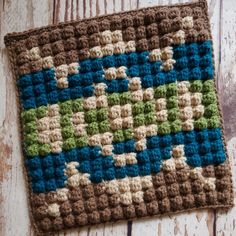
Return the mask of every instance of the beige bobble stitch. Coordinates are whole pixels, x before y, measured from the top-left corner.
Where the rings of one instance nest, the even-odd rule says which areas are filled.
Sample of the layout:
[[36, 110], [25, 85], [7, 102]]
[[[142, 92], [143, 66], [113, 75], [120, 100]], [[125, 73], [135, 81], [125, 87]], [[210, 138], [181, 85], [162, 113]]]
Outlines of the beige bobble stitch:
[[173, 70], [174, 66], [174, 64], [177, 62], [173, 59], [170, 59], [166, 60], [166, 61], [162, 63], [161, 68], [161, 70], [168, 71]]
[[62, 141], [61, 129], [56, 129], [52, 130], [49, 134], [50, 140], [53, 142], [58, 141]]
[[118, 181], [116, 180], [113, 180], [105, 182], [106, 188], [107, 193], [110, 194], [114, 194], [119, 193], [119, 188]]
[[184, 44], [185, 42], [185, 32], [181, 30], [177, 31], [173, 36], [173, 40], [174, 44]]
[[90, 57], [93, 58], [102, 58], [103, 56], [102, 51], [100, 46], [97, 46], [90, 49]]
[[151, 51], [149, 55], [149, 61], [153, 62], [154, 61], [160, 61], [161, 59], [161, 50], [159, 49], [155, 49]]
[[59, 115], [57, 116], [51, 117], [49, 121], [50, 130], [51, 129], [61, 128], [60, 127], [60, 116]]
[[116, 74], [117, 78], [126, 78], [127, 77], [126, 72], [127, 68], [124, 66], [120, 66], [122, 67], [117, 68]]
[[123, 122], [122, 118], [117, 118], [115, 119], [110, 121], [110, 126], [112, 130], [117, 130], [122, 129], [123, 123]]
[[202, 93], [193, 93], [191, 96], [191, 104], [194, 106], [200, 105], [202, 100]]
[[89, 137], [88, 142], [90, 146], [100, 146], [101, 145], [100, 134], [95, 134], [97, 135], [92, 135], [94, 136]]
[[146, 127], [145, 126], [141, 126], [137, 128], [134, 130], [134, 135], [135, 139], [140, 140], [146, 137]]
[[166, 99], [164, 98], [160, 98], [156, 100], [156, 111], [160, 111], [166, 109]]
[[192, 107], [188, 106], [189, 107], [185, 107], [182, 109], [180, 109], [180, 113], [179, 115], [180, 119], [184, 121], [190, 119], [194, 118], [193, 117], [193, 114]]
[[113, 154], [113, 146], [111, 145], [106, 145], [102, 146], [102, 152], [101, 150], [102, 155], [107, 156], [109, 156]]
[[161, 52], [161, 59], [164, 60], [172, 59], [173, 57], [173, 48], [169, 46], [164, 48], [163, 48]]
[[123, 120], [122, 127], [125, 128], [133, 128], [133, 117], [131, 116], [129, 117], [127, 117], [123, 118]]
[[55, 72], [56, 76], [57, 79], [62, 78], [66, 78], [68, 75], [68, 66], [64, 64], [65, 65], [61, 65], [57, 67]]
[[127, 117], [132, 115], [132, 108], [131, 104], [127, 104], [121, 107], [121, 116], [123, 117]]
[[115, 166], [124, 167], [126, 164], [126, 158], [124, 154], [120, 154], [122, 155], [114, 155], [113, 158], [115, 162]]
[[36, 61], [41, 59], [40, 53], [40, 49], [37, 47], [35, 47], [31, 49], [28, 51], [28, 56], [31, 62], [32, 61]]
[[201, 167], [197, 167], [190, 170], [190, 178], [194, 179], [194, 180], [202, 178], [202, 168]]
[[83, 107], [88, 110], [92, 109], [96, 109], [96, 97], [92, 96], [94, 97], [90, 97], [83, 100]]
[[141, 90], [136, 90], [138, 91], [131, 92], [131, 98], [133, 102], [136, 102], [143, 101], [143, 91]]
[[125, 192], [125, 193], [120, 195], [120, 202], [124, 205], [131, 205], [132, 203], [132, 196], [130, 192]]
[[153, 88], [149, 88], [145, 90], [144, 89], [143, 96], [144, 100], [149, 101], [153, 99], [154, 99], [154, 92]]
[[193, 17], [191, 16], [187, 16], [182, 19], [183, 28], [185, 29], [189, 29], [193, 28], [194, 24], [193, 21]]
[[60, 108], [58, 104], [52, 104], [54, 105], [50, 105], [48, 108], [48, 114], [50, 117], [57, 116], [61, 113], [59, 113]]
[[122, 193], [124, 193], [130, 191], [129, 182], [129, 180], [126, 176], [126, 178], [118, 180], [119, 187], [119, 191]]
[[60, 89], [64, 88], [68, 88], [69, 84], [68, 81], [66, 77], [62, 78], [59, 78], [57, 81], [57, 87], [62, 88]]
[[129, 90], [133, 91], [140, 90], [142, 88], [141, 85], [141, 81], [139, 77], [134, 77], [130, 79], [129, 84]]
[[179, 158], [183, 156], [184, 156], [184, 145], [176, 145], [178, 146], [174, 146], [172, 149], [172, 154], [173, 158]]
[[162, 122], [167, 121], [168, 115], [168, 114], [167, 110], [162, 110], [156, 113], [156, 117], [157, 121], [161, 121]]
[[157, 125], [153, 124], [149, 125], [146, 127], [146, 136], [153, 136], [157, 135]]
[[163, 161], [162, 168], [163, 170], [168, 172], [176, 170], [175, 169], [175, 163], [173, 159], [168, 159], [170, 160]]
[[75, 136], [81, 137], [86, 135], [87, 134], [86, 131], [86, 125], [85, 124], [81, 124], [74, 127], [74, 132]]
[[141, 180], [139, 176], [135, 177], [130, 178], [130, 188], [132, 192], [137, 192], [142, 190], [142, 185]]
[[209, 178], [205, 178], [204, 181], [204, 188], [209, 191], [211, 191], [215, 190], [216, 186], [215, 185], [215, 181], [216, 179], [211, 177]]
[[126, 46], [124, 42], [118, 42], [112, 46], [114, 46], [114, 54], [120, 54], [125, 53], [125, 48]]
[[110, 30], [105, 30], [107, 31], [103, 31], [100, 36], [100, 40], [101, 44], [104, 44], [102, 45], [107, 44], [113, 43], [112, 42], [112, 34]]
[[78, 74], [79, 73], [78, 68], [79, 64], [77, 62], [69, 64], [68, 69], [68, 74]]
[[182, 129], [185, 131], [190, 131], [194, 129], [194, 121], [191, 119], [187, 120], [182, 123]]
[[142, 187], [143, 189], [147, 189], [153, 187], [152, 178], [152, 176], [145, 176], [141, 178]]
[[126, 53], [135, 52], [136, 50], [136, 46], [135, 41], [128, 41], [126, 44], [125, 51]]
[[135, 144], [135, 148], [137, 151], [141, 151], [146, 149], [147, 148], [146, 145], [146, 139], [144, 139], [137, 141]]
[[42, 59], [42, 63], [43, 61], [42, 65], [44, 69], [46, 69], [53, 68], [54, 64], [53, 65], [53, 60], [52, 56], [49, 56]]
[[99, 108], [105, 107], [104, 108], [108, 107], [107, 97], [108, 96], [102, 95], [98, 97], [97, 96], [96, 106]]
[[103, 57], [104, 56], [113, 55], [114, 49], [114, 48], [113, 44], [109, 44], [105, 45], [104, 48], [103, 46], [101, 50], [102, 50]]
[[86, 173], [87, 174], [82, 174], [80, 177], [80, 184], [81, 186], [85, 186], [91, 184], [91, 182], [89, 178], [90, 178], [90, 175]]
[[180, 107], [184, 107], [192, 105], [191, 104], [191, 100], [190, 93], [185, 93], [185, 94], [178, 96], [178, 104]]
[[175, 160], [175, 168], [178, 169], [176, 170], [183, 169], [187, 166], [186, 162], [186, 158], [184, 157], [182, 157]]
[[95, 94], [96, 96], [100, 96], [105, 94], [105, 89], [106, 91], [107, 85], [104, 83], [99, 83], [95, 85]]
[[113, 140], [113, 134], [108, 132], [107, 132], [101, 135], [101, 144], [104, 145], [111, 145]]
[[62, 141], [58, 141], [54, 142], [50, 144], [52, 154], [53, 153], [60, 153], [62, 150], [62, 145], [63, 145]]
[[37, 125], [38, 131], [42, 131], [49, 130], [50, 126], [49, 128], [49, 117], [44, 117], [38, 120], [37, 121]]
[[64, 188], [56, 190], [57, 196], [57, 200], [61, 202], [67, 201], [68, 199], [68, 194], [69, 190], [67, 188]]
[[50, 142], [49, 131], [44, 131], [38, 134], [38, 139], [39, 143], [44, 144], [50, 144]]
[[66, 168], [65, 173], [67, 176], [72, 176], [78, 174], [78, 172], [77, 168], [79, 165], [79, 163], [77, 162], [70, 162], [66, 164]]
[[71, 187], [78, 187], [80, 183], [80, 175], [78, 174], [74, 174], [76, 175], [73, 175], [67, 179], [67, 185]]
[[47, 211], [49, 215], [50, 216], [55, 218], [60, 216], [60, 208], [58, 204], [56, 203], [52, 203], [54, 204], [50, 204], [48, 207], [48, 210]]
[[126, 164], [130, 165], [129, 164], [131, 165], [134, 164], [137, 164], [136, 153], [129, 153], [125, 154], [125, 156]]
[[204, 114], [204, 110], [205, 110], [203, 105], [199, 105], [195, 107], [193, 107], [193, 117], [195, 118], [199, 118], [203, 116]]
[[122, 127], [125, 128], [133, 128], [133, 117], [131, 116], [129, 117], [127, 117], [123, 118], [123, 120]]
[[143, 201], [143, 197], [144, 193], [141, 191], [137, 191], [139, 192], [132, 193], [132, 196], [133, 202], [138, 203], [144, 202]]
[[84, 119], [84, 112], [76, 112], [78, 113], [74, 113], [72, 116], [72, 123], [76, 125], [80, 124], [84, 124], [85, 120]]
[[111, 67], [105, 70], [105, 79], [109, 80], [113, 80], [116, 79], [117, 75], [117, 69], [115, 67]]
[[123, 41], [122, 32], [121, 30], [116, 30], [112, 32], [112, 42], [115, 43], [121, 41]]
[[178, 94], [184, 94], [188, 92], [189, 92], [190, 85], [189, 81], [182, 81], [177, 83], [177, 88]]
[[121, 106], [119, 105], [115, 105], [111, 107], [110, 106], [109, 113], [109, 117], [112, 119], [120, 118], [121, 116]]

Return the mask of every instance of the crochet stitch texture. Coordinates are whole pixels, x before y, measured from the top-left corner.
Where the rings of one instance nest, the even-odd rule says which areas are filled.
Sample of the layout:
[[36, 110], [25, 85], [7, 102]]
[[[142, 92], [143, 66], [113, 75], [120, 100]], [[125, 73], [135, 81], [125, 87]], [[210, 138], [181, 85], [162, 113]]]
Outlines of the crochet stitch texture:
[[26, 32], [9, 34], [4, 39], [9, 50], [11, 63], [16, 73], [16, 79], [21, 107], [22, 141], [28, 178], [32, 216], [38, 233], [46, 233], [74, 227], [163, 214], [198, 208], [230, 207], [233, 203], [231, 175], [224, 143], [221, 119], [214, 82], [214, 67], [212, 42], [206, 4], [205, 0], [193, 3], [169, 6], [154, 7], [35, 29]]

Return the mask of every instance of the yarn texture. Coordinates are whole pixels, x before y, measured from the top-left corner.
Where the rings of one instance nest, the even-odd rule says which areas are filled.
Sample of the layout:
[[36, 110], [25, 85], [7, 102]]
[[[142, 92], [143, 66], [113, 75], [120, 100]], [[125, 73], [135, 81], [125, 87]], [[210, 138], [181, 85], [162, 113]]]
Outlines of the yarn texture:
[[22, 146], [29, 190], [32, 218], [37, 234], [43, 234], [81, 226], [167, 214], [201, 208], [231, 207], [233, 203], [232, 184], [229, 161], [225, 147], [222, 122], [214, 81], [215, 77], [213, 50], [206, 0], [193, 3], [148, 8], [44, 27], [20, 33], [13, 33], [5, 36], [5, 43], [9, 51], [11, 63], [19, 93]]

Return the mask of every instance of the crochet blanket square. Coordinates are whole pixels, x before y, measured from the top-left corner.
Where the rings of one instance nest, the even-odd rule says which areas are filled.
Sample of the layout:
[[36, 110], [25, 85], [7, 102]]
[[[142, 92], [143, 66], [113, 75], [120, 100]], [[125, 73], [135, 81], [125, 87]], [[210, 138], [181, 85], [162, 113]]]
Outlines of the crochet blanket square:
[[215, 76], [212, 41], [206, 1], [201, 0], [197, 2], [170, 6], [159, 6], [65, 23], [34, 29], [20, 33], [12, 33], [5, 36], [5, 43], [9, 51], [10, 59], [19, 93], [22, 146], [29, 192], [31, 214], [37, 233], [46, 233], [88, 225], [171, 213], [200, 208], [230, 207], [233, 203], [231, 173], [223, 135], [221, 118], [214, 81]]

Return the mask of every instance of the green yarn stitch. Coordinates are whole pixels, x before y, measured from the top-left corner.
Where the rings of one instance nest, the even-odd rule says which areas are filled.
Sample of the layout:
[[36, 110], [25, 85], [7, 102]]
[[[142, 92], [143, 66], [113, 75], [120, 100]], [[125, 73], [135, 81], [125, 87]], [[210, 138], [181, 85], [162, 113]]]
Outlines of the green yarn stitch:
[[111, 131], [110, 130], [110, 125], [108, 120], [105, 120], [99, 123], [99, 129], [100, 133], [103, 133]]
[[194, 80], [196, 81], [192, 81], [190, 87], [190, 91], [193, 92], [202, 92], [202, 86], [203, 88], [202, 83], [202, 81], [198, 80]]
[[154, 96], [156, 99], [161, 98], [165, 98], [166, 96], [166, 94], [167, 90], [165, 85], [160, 85], [162, 86], [155, 87], [154, 90]]
[[32, 144], [34, 145], [26, 146], [25, 150], [27, 155], [28, 156], [38, 156], [39, 154], [38, 145], [36, 144]]
[[169, 96], [177, 96], [177, 84], [175, 83], [171, 83], [166, 85], [167, 89], [166, 93], [168, 97]]
[[72, 111], [75, 112], [79, 112], [83, 111], [83, 100], [81, 99], [74, 99], [76, 100], [72, 100]]
[[216, 104], [216, 96], [215, 92], [210, 92], [208, 93], [203, 95], [202, 102], [205, 106], [210, 104], [214, 104], [212, 103]]
[[38, 146], [39, 154], [40, 155], [45, 156], [49, 154], [51, 152], [51, 148], [49, 144], [41, 144]]
[[35, 121], [36, 119], [36, 109], [29, 109], [31, 110], [24, 111], [21, 113], [21, 117], [22, 117], [24, 123], [30, 122], [31, 121]]
[[179, 107], [178, 106], [177, 97], [176, 96], [172, 96], [168, 98], [167, 101], [167, 105], [166, 105], [168, 109], [175, 108]]
[[171, 108], [173, 109], [169, 109], [168, 112], [168, 120], [171, 121], [176, 121], [174, 120], [178, 119], [179, 115], [179, 109], [177, 108]]
[[114, 93], [112, 94], [108, 94], [107, 97], [108, 105], [110, 106], [119, 105], [120, 103], [120, 98], [118, 93]]
[[205, 107], [204, 116], [204, 117], [209, 118], [213, 116], [219, 116], [218, 106], [215, 104], [210, 104], [209, 106]]
[[46, 106], [42, 106], [36, 109], [36, 115], [38, 119], [42, 118], [47, 116], [48, 112], [48, 108]]
[[208, 124], [208, 128], [215, 128], [222, 127], [220, 120], [220, 117], [218, 116], [213, 116], [207, 120]]
[[76, 148], [76, 142], [74, 138], [69, 138], [65, 140], [63, 140], [63, 147], [62, 145], [63, 150], [69, 150], [75, 148]]
[[99, 133], [99, 128], [97, 123], [95, 122], [91, 122], [93, 123], [88, 124], [86, 128], [88, 134], [90, 135], [94, 135]]
[[113, 135], [113, 139], [115, 142], [119, 142], [124, 141], [124, 139], [123, 130], [118, 130], [114, 132]]
[[136, 127], [144, 125], [145, 121], [145, 119], [144, 114], [140, 114], [138, 115], [133, 117], [134, 125], [134, 127]]
[[208, 127], [207, 119], [203, 117], [199, 118], [199, 119], [194, 121], [194, 128], [197, 129], [204, 129]]
[[123, 132], [124, 139], [127, 140], [133, 139], [133, 130], [131, 129], [124, 129]]
[[132, 106], [132, 113], [134, 116], [140, 114], [144, 113], [144, 103], [142, 102], [136, 102], [138, 103], [134, 103]]
[[85, 122], [88, 123], [96, 122], [97, 120], [97, 110], [95, 109], [87, 111], [84, 113]]
[[131, 93], [129, 92], [124, 92], [120, 94], [119, 93], [120, 101], [120, 105], [123, 105], [131, 103]]
[[99, 121], [103, 121], [108, 119], [108, 109], [106, 108], [101, 108], [97, 110], [97, 120]]
[[171, 131], [169, 122], [165, 121], [167, 122], [164, 122], [157, 126], [158, 128], [158, 133], [163, 135], [166, 134], [170, 134]]
[[65, 114], [69, 115], [67, 114], [72, 114], [72, 101], [65, 101], [67, 102], [59, 103], [60, 110], [60, 114], [67, 115]]

